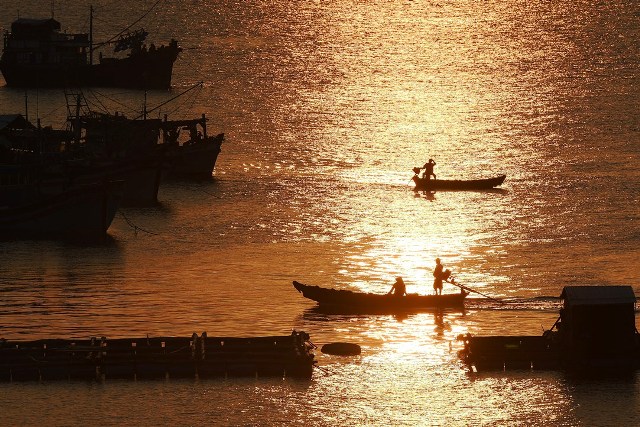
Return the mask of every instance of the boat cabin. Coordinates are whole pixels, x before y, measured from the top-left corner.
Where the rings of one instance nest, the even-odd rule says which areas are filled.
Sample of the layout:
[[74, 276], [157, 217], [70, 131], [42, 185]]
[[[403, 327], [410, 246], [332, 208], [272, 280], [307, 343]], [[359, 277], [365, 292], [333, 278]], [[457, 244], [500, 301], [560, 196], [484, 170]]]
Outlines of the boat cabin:
[[31, 19], [19, 18], [11, 24], [11, 33], [5, 33], [4, 40], [4, 49], [2, 61], [5, 67], [11, 64], [50, 64], [83, 65], [87, 64], [87, 54], [90, 48], [89, 34], [69, 34], [60, 32], [61, 26], [59, 22], [54, 19]]
[[635, 308], [636, 298], [631, 286], [569, 286], [564, 288], [561, 296], [564, 302], [563, 307], [560, 312], [560, 320], [558, 324], [558, 330], [561, 336], [563, 347], [570, 359], [581, 359], [590, 361], [627, 358], [629, 354], [634, 353], [637, 346], [635, 319]]

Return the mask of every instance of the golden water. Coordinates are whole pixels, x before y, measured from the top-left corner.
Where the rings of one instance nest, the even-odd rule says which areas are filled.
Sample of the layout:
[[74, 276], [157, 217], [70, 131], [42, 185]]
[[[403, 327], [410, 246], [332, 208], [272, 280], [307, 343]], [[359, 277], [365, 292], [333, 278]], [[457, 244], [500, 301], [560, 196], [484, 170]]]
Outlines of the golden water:
[[[174, 88], [170, 93], [96, 89], [85, 92], [92, 103], [133, 116], [146, 103], [153, 107], [201, 80], [204, 86], [155, 112], [173, 117], [209, 116], [209, 131], [227, 133], [212, 182], [163, 184], [157, 209], [123, 209], [110, 228], [108, 244], [88, 247], [49, 242], [0, 242], [0, 336], [7, 338], [174, 335], [205, 331], [210, 335], [288, 334], [293, 329], [306, 330], [314, 342], [349, 341], [363, 345], [363, 355], [352, 360], [318, 354], [320, 367], [310, 382], [259, 380], [17, 384], [0, 385], [0, 411], [10, 424], [181, 424], [262, 425], [294, 424], [349, 425], [629, 425], [638, 417], [638, 381], [573, 382], [556, 373], [469, 375], [457, 360], [457, 334], [537, 334], [554, 323], [562, 286], [580, 284], [640, 284], [638, 269], [640, 180], [639, 59], [640, 8], [632, 1], [487, 2], [369, 1], [194, 1], [164, 2], [143, 22], [156, 44], [176, 38], [185, 49], [174, 68]], [[504, 307], [478, 297], [465, 313], [421, 314], [406, 316], [329, 316], [320, 314], [291, 287], [291, 281], [385, 293], [397, 275], [403, 276], [410, 292], [430, 293], [434, 258], [440, 257], [460, 280], [485, 294], [515, 302]], [[434, 157], [439, 178], [468, 178], [507, 174], [502, 192], [412, 193], [410, 169]], [[96, 37], [114, 34], [155, 2], [136, 0], [125, 3], [94, 1]], [[29, 115], [59, 128], [66, 117], [64, 96], [58, 89], [28, 92]], [[69, 32], [87, 30], [87, 1], [55, 3], [55, 16]], [[8, 0], [0, 4], [0, 26], [6, 30], [15, 16], [49, 17], [41, 2]], [[0, 87], [0, 113], [24, 112], [25, 91]]]

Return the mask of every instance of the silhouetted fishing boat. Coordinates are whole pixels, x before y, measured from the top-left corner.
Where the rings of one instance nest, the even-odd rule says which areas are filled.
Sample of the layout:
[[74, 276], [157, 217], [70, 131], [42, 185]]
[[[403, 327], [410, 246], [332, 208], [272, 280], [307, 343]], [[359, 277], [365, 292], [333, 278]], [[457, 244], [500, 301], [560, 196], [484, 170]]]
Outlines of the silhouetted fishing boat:
[[181, 49], [174, 39], [168, 45], [156, 47], [152, 43], [148, 49], [144, 43], [148, 33], [142, 29], [128, 34], [121, 34], [115, 43], [114, 52], [129, 52], [126, 56], [104, 58], [100, 55], [97, 62], [94, 62], [94, 52], [99, 46], [93, 42], [93, 14], [91, 10], [90, 32], [81, 34], [60, 33], [61, 23], [53, 19], [18, 19], [11, 24], [11, 33], [5, 33], [3, 54], [0, 59], [0, 69], [8, 86], [29, 87], [70, 87], [89, 86], [118, 87], [142, 89], [165, 89], [170, 87], [173, 65]]
[[437, 295], [427, 295], [409, 294], [401, 297], [392, 295], [356, 292], [348, 290], [339, 290], [310, 285], [306, 285], [293, 280], [293, 285], [304, 297], [317, 302], [320, 308], [347, 313], [376, 313], [429, 310], [434, 309], [462, 309], [468, 292], [462, 289], [460, 293]]
[[[162, 157], [165, 175], [187, 178], [211, 178], [225, 135], [221, 133], [214, 136], [208, 134], [207, 118], [203, 113], [200, 118], [171, 120], [165, 115], [163, 119], [147, 118], [148, 114], [189, 91], [202, 85], [199, 83], [152, 109], [147, 109], [137, 117], [130, 118], [118, 113], [113, 114], [91, 111], [82, 93], [67, 93], [69, 116], [68, 123], [75, 137], [75, 145], [87, 151], [112, 158], [125, 159], [149, 159], [155, 157]], [[71, 108], [71, 102], [75, 102], [75, 108]]]
[[47, 238], [79, 240], [91, 240], [103, 237], [115, 216], [122, 193], [122, 182], [105, 182], [76, 187], [51, 196], [42, 196], [23, 204], [7, 206], [0, 200], [0, 239]]
[[157, 204], [157, 197], [164, 160], [162, 151], [147, 153], [143, 156], [122, 156], [120, 152], [112, 156], [108, 155], [105, 150], [86, 145], [84, 140], [76, 140], [75, 130], [55, 130], [49, 127], [34, 126], [18, 113], [11, 115], [0, 115], [0, 198], [5, 206], [14, 206], [36, 201], [41, 197], [51, 197], [76, 187], [90, 185], [107, 181], [124, 181], [121, 204], [139, 206]]
[[483, 179], [461, 180], [430, 179], [419, 177], [418, 173], [420, 169], [418, 168], [414, 168], [415, 173], [412, 179], [415, 184], [415, 190], [420, 191], [448, 191], [480, 190], [488, 190], [500, 186], [506, 178], [506, 175], [501, 175], [496, 177]]

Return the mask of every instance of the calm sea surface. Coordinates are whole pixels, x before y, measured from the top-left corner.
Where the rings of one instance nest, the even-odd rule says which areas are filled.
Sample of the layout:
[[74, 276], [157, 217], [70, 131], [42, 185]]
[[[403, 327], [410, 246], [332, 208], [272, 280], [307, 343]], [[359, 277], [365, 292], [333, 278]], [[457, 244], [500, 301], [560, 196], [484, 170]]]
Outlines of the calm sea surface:
[[[0, 242], [0, 336], [9, 339], [112, 337], [207, 334], [233, 336], [289, 334], [292, 329], [307, 331], [316, 344], [343, 340], [363, 345], [361, 357], [344, 359], [317, 353], [320, 367], [310, 381], [267, 379], [204, 381], [127, 381], [0, 384], [0, 425], [285, 425], [633, 425], [640, 418], [640, 379], [573, 382], [559, 373], [469, 374], [457, 359], [457, 334], [538, 334], [555, 322], [563, 285], [631, 285], [640, 294], [640, 3], [631, 0], [487, 1], [228, 1], [162, 1], [141, 22], [157, 46], [175, 37], [185, 49], [175, 65], [173, 90], [148, 92], [98, 88], [84, 92], [94, 108], [136, 115], [146, 103], [150, 109], [202, 81], [204, 85], [151, 113], [187, 118], [208, 114], [210, 132], [225, 132], [226, 138], [212, 181], [164, 183], [158, 208], [121, 209], [110, 230], [108, 243], [89, 247], [55, 242]], [[475, 294], [465, 312], [403, 316], [334, 316], [321, 314], [291, 286], [291, 281], [385, 293], [397, 275], [403, 276], [410, 292], [429, 293], [436, 256], [463, 282], [487, 295], [508, 301], [503, 306]], [[438, 178], [471, 178], [507, 174], [502, 190], [493, 192], [413, 193], [410, 169], [434, 157]], [[96, 1], [94, 5], [96, 39], [106, 39], [130, 24], [156, 1]], [[59, 128], [66, 118], [65, 97], [61, 90], [27, 91], [28, 117]], [[64, 0], [54, 2], [55, 17], [68, 32], [88, 31], [89, 1]], [[50, 2], [5, 0], [0, 3], [0, 29], [7, 30], [16, 17], [51, 17]], [[0, 86], [0, 113], [25, 113], [25, 91]]]

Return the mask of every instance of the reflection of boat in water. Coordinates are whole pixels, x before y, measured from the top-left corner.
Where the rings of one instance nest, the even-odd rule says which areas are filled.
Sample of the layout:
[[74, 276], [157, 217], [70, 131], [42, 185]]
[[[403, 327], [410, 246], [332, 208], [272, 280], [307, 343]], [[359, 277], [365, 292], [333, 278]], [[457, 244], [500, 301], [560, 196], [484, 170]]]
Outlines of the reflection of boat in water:
[[316, 301], [321, 309], [334, 313], [390, 313], [408, 311], [414, 311], [438, 309], [463, 309], [464, 301], [468, 294], [465, 290], [455, 294], [429, 295], [408, 294], [402, 297], [392, 295], [356, 292], [348, 290], [339, 290], [304, 284], [294, 281], [293, 286], [306, 298]]
[[[499, 186], [503, 183], [506, 178], [506, 175], [501, 175], [496, 177], [483, 179], [461, 180], [428, 179], [419, 177], [417, 171], [412, 178], [415, 184], [415, 190], [420, 191], [443, 191], [489, 190]], [[420, 168], [414, 168], [414, 172], [418, 169]]]
[[119, 87], [143, 89], [165, 89], [170, 87], [173, 65], [181, 49], [175, 40], [171, 40], [170, 45], [156, 47], [152, 43], [148, 49], [144, 43], [148, 33], [142, 29], [119, 37], [115, 44], [114, 53], [120, 51], [129, 51], [127, 56], [104, 58], [100, 55], [97, 62], [94, 62], [94, 51], [99, 47], [93, 43], [92, 26], [89, 34], [69, 34], [60, 32], [61, 24], [54, 19], [29, 19], [19, 18], [11, 24], [11, 33], [5, 33], [3, 54], [0, 60], [0, 69], [8, 86], [29, 87], [67, 87], [88, 86]]
[[42, 196], [31, 201], [10, 206], [0, 206], [0, 235], [3, 239], [22, 238], [59, 238], [75, 240], [89, 240], [103, 238], [106, 232], [115, 216], [122, 193], [122, 182], [105, 182], [76, 187], [51, 196]]

